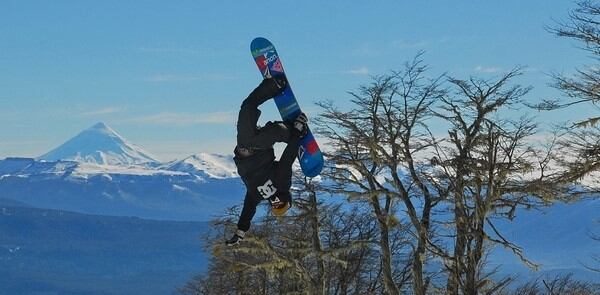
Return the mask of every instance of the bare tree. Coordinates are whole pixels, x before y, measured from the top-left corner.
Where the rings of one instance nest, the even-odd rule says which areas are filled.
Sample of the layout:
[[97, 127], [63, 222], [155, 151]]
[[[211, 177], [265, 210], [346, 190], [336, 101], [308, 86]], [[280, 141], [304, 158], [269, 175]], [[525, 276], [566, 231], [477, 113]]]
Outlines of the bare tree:
[[308, 227], [305, 229], [310, 232], [311, 250], [311, 255], [315, 255], [316, 273], [311, 277], [312, 283], [312, 294], [326, 294], [326, 283], [325, 262], [326, 253], [321, 238], [321, 230], [320, 225], [321, 223], [319, 211], [319, 203], [317, 199], [317, 194], [314, 181], [313, 180], [297, 173], [295, 178], [299, 178], [302, 185], [302, 189], [296, 189], [295, 191], [306, 195], [306, 197], [295, 200], [295, 205], [299, 208], [301, 213], [297, 215], [295, 219], [299, 221], [304, 218], [308, 223]]
[[217, 219], [213, 224], [213, 231], [205, 237], [208, 252], [213, 253], [207, 274], [195, 277], [178, 290], [182, 294], [362, 294], [378, 292], [382, 288], [377, 282], [378, 264], [374, 264], [376, 251], [372, 251], [373, 236], [376, 232], [374, 222], [366, 217], [362, 209], [354, 207], [341, 208], [339, 204], [324, 204], [316, 199], [322, 184], [296, 173], [294, 188], [296, 192], [292, 213], [285, 217], [266, 216], [254, 223], [252, 231], [240, 245], [232, 248], [224, 246], [225, 233], [234, 229], [236, 213], [233, 209], [225, 217]]
[[[576, 2], [577, 7], [569, 13], [568, 20], [560, 22], [548, 30], [557, 36], [577, 41], [581, 48], [592, 55], [592, 61], [590, 65], [582, 69], [577, 69], [575, 75], [569, 76], [554, 73], [554, 87], [562, 92], [567, 98], [568, 102], [561, 102], [557, 99], [546, 101], [536, 107], [543, 109], [552, 110], [584, 103], [597, 109], [600, 102], [600, 68], [598, 64], [600, 57], [600, 2], [589, 0]], [[564, 128], [564, 137], [558, 142], [564, 156], [558, 162], [565, 169], [560, 181], [567, 183], [575, 183], [585, 188], [583, 195], [589, 195], [596, 197], [600, 188], [595, 180], [581, 183], [582, 179], [589, 178], [600, 171], [600, 128], [598, 124], [600, 116], [595, 116], [588, 118], [583, 118], [578, 122]], [[599, 271], [596, 267], [585, 266], [593, 270]], [[596, 255], [593, 260], [598, 261]]]
[[412, 251], [410, 261], [412, 292], [416, 294], [426, 294], [430, 279], [423, 270], [428, 256], [427, 245], [429, 240], [431, 211], [441, 199], [430, 191], [428, 182], [430, 178], [421, 171], [422, 158], [419, 153], [425, 151], [431, 144], [427, 139], [428, 130], [425, 121], [431, 114], [429, 110], [430, 105], [444, 94], [439, 84], [441, 78], [430, 80], [424, 77], [427, 67], [422, 64], [419, 55], [401, 71], [386, 75], [373, 77], [372, 84], [360, 87], [359, 92], [351, 92], [353, 108], [344, 112], [329, 102], [318, 103], [324, 111], [318, 119], [319, 133], [328, 139], [333, 150], [327, 154], [332, 173], [326, 176], [337, 184], [336, 193], [346, 195], [352, 200], [364, 201], [371, 207], [372, 213], [379, 226], [379, 238], [378, 245], [381, 252], [382, 275], [386, 294], [398, 294], [406, 285], [401, 281], [396, 281], [394, 274], [394, 258], [391, 251], [392, 243], [390, 232], [396, 227], [402, 224], [395, 215], [395, 209], [401, 206], [406, 210], [412, 235], [416, 238], [411, 240]]
[[591, 295], [600, 293], [600, 285], [574, 279], [572, 274], [564, 274], [562, 275], [558, 275], [554, 277], [539, 278], [516, 287], [513, 292], [504, 292], [501, 294], [522, 295], [540, 295], [544, 294], [551, 295]]
[[[233, 207], [228, 209], [224, 216], [213, 221], [211, 231], [207, 233], [203, 236], [205, 251], [212, 254], [209, 266], [206, 274], [195, 276], [183, 286], [178, 289], [179, 293], [187, 295], [228, 294], [268, 294], [268, 286], [269, 278], [266, 272], [262, 271], [252, 271], [249, 267], [233, 264], [232, 261], [240, 261], [248, 265], [255, 263], [265, 263], [269, 257], [248, 255], [226, 251], [220, 246], [226, 238], [226, 234], [229, 233], [230, 228], [235, 227], [235, 221], [238, 215], [237, 208]], [[258, 235], [262, 234], [263, 230], [260, 226], [257, 230]], [[253, 286], [252, 290], [247, 286]]]
[[[596, 108], [600, 102], [600, 67], [596, 64], [600, 58], [600, 2], [589, 0], [576, 2], [577, 8], [570, 12], [568, 20], [564, 21], [558, 21], [554, 27], [550, 27], [546, 30], [559, 37], [571, 39], [579, 42], [583, 50], [592, 54], [593, 64], [581, 69], [576, 69], [575, 75], [551, 74], [554, 81], [552, 86], [562, 92], [566, 99], [549, 99], [532, 106], [540, 110], [555, 110], [564, 108], [574, 105], [584, 103]], [[564, 183], [573, 183], [600, 169], [600, 128], [596, 125], [600, 120], [599, 116], [587, 118], [581, 118], [577, 123], [567, 125], [562, 131], [563, 135], [558, 143], [566, 156], [559, 162], [565, 169], [561, 179]]]
[[[591, 54], [596, 62], [600, 56], [600, 2], [587, 0], [577, 2], [577, 8], [570, 12], [568, 21], [558, 22], [555, 27], [550, 27], [546, 30], [559, 37], [572, 39], [582, 44], [581, 48]], [[568, 76], [556, 73], [552, 75], [554, 82], [554, 88], [561, 90], [570, 101], [563, 102], [559, 99], [550, 99], [534, 106], [543, 110], [553, 110], [567, 107], [575, 104], [590, 103], [595, 106], [600, 102], [600, 68], [594, 65], [582, 69], [577, 69], [575, 76]], [[580, 126], [593, 125], [600, 120], [600, 117], [584, 118], [576, 125]]]
[[510, 249], [525, 263], [531, 267], [536, 266], [523, 255], [522, 249], [505, 238], [494, 225], [494, 218], [513, 219], [518, 207], [531, 208], [548, 204], [556, 197], [552, 182], [545, 169], [552, 158], [549, 151], [534, 144], [527, 138], [535, 134], [536, 126], [531, 120], [522, 117], [514, 120], [495, 117], [498, 112], [518, 103], [530, 88], [517, 85], [509, 86], [509, 81], [522, 73], [518, 68], [493, 81], [477, 79], [462, 80], [453, 78], [449, 80], [456, 91], [451, 95], [442, 99], [442, 110], [436, 114], [451, 125], [447, 140], [436, 140], [436, 154], [431, 163], [439, 170], [437, 188], [439, 194], [447, 200], [454, 217], [452, 221], [454, 241], [451, 254], [440, 249], [440, 255], [445, 258], [449, 274], [447, 285], [447, 294], [475, 294], [485, 289], [497, 289], [502, 286], [491, 286], [495, 283], [483, 276], [482, 268], [486, 251], [486, 244], [498, 244]]

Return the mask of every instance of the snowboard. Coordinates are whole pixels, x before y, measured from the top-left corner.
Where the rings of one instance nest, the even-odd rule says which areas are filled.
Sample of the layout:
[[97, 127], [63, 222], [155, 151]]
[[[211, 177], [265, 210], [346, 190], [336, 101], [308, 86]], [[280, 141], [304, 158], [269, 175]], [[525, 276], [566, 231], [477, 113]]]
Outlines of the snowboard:
[[[269, 40], [260, 37], [254, 39], [251, 43], [251, 53], [260, 71], [264, 78], [281, 75], [285, 74], [280, 58], [274, 46]], [[306, 177], [314, 177], [320, 174], [324, 164], [323, 155], [312, 133], [309, 128], [307, 135], [301, 139], [298, 153], [298, 157], [302, 171]], [[291, 89], [288, 78], [288, 84], [282, 93], [274, 98], [275, 102], [283, 120], [293, 120], [302, 112], [294, 94]]]

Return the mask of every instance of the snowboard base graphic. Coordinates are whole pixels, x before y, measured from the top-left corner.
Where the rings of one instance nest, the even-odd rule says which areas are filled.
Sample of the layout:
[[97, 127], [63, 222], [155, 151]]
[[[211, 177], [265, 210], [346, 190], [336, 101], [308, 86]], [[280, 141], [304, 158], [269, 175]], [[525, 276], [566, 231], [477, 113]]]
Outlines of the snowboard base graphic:
[[[274, 46], [269, 40], [260, 37], [254, 39], [251, 43], [251, 52], [256, 63], [260, 71], [264, 78], [285, 74], [281, 61]], [[308, 177], [314, 177], [320, 174], [324, 164], [323, 155], [312, 133], [309, 128], [307, 135], [301, 139], [298, 153], [298, 157], [302, 171]], [[301, 112], [299, 105], [291, 89], [288, 78], [288, 84], [282, 93], [274, 98], [275, 102], [283, 120], [294, 120]]]

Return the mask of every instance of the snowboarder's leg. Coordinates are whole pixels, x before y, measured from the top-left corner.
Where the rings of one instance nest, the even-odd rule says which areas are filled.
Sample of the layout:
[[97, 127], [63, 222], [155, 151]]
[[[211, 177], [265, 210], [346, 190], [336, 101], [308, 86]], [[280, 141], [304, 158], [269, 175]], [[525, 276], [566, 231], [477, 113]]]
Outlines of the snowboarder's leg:
[[267, 130], [268, 132], [263, 134], [261, 139], [254, 139], [259, 135], [259, 131], [257, 128], [257, 123], [261, 113], [258, 106], [282, 92], [287, 82], [284, 78], [272, 78], [263, 80], [259, 86], [252, 91], [242, 104], [238, 117], [237, 130], [237, 138], [238, 146], [244, 147], [269, 148], [273, 145], [268, 146], [265, 139], [274, 136], [281, 136], [281, 133], [271, 134], [271, 130]]
[[260, 200], [253, 198], [253, 196], [247, 193], [244, 200], [244, 205], [237, 226], [237, 230], [231, 238], [225, 242], [227, 246], [234, 246], [240, 243], [244, 239], [245, 233], [249, 230], [252, 218], [255, 214], [257, 205], [259, 204]]
[[251, 221], [256, 212], [256, 208], [260, 201], [261, 200], [257, 200], [247, 193], [244, 200], [244, 204], [237, 226], [238, 230], [240, 230], [244, 232], [248, 231], [250, 227]]

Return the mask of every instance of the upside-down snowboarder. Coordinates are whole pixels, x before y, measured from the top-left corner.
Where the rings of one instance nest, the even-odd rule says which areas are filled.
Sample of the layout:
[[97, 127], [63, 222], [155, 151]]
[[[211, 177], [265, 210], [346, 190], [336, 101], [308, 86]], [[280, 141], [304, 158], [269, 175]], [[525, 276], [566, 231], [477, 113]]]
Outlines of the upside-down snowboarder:
[[[291, 206], [292, 200], [290, 191], [292, 174], [292, 166], [297, 156], [300, 139], [308, 133], [307, 118], [305, 114], [301, 113], [292, 121], [270, 121], [262, 128], [256, 126], [261, 113], [258, 107], [264, 102], [282, 93], [287, 85], [286, 76], [277, 76], [264, 79], [249, 95], [242, 103], [237, 122], [237, 144], [234, 150], [234, 159], [238, 172], [244, 183], [247, 190], [242, 211], [237, 226], [237, 230], [231, 238], [225, 242], [229, 246], [237, 245], [243, 239], [250, 226], [251, 220], [255, 214], [257, 205], [263, 200], [268, 199], [274, 215], [279, 216], [284, 215]], [[273, 147], [276, 142], [285, 142], [287, 145], [279, 160], [276, 162]]]

